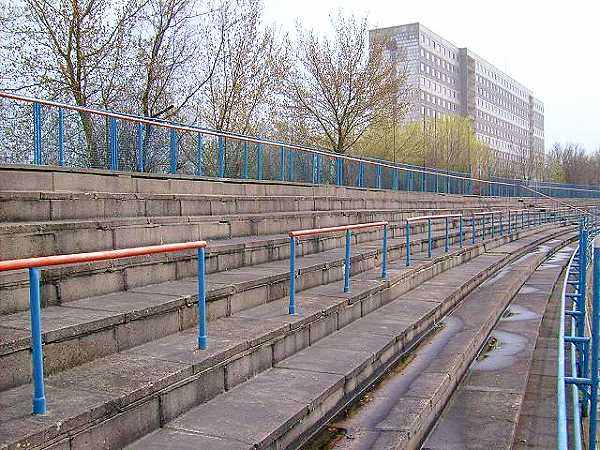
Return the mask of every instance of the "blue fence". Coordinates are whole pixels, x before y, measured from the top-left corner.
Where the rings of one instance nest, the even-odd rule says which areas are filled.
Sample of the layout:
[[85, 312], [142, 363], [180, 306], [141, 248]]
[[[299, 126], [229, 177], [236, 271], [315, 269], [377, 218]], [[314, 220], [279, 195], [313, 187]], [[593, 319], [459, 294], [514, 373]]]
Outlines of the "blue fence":
[[[592, 248], [592, 242], [598, 231], [594, 220], [595, 216], [586, 216], [581, 221], [580, 226], [578, 247], [571, 257], [564, 280], [561, 298], [561, 318], [559, 328], [557, 399], [557, 449], [562, 450], [572, 449], [579, 450], [584, 449], [584, 441], [589, 450], [596, 450], [598, 395], [598, 358], [600, 339], [600, 248], [597, 242]], [[593, 269], [592, 310], [587, 312], [588, 272], [590, 265]], [[591, 329], [589, 333], [585, 326], [587, 317], [591, 318]], [[571, 413], [572, 425], [569, 430], [567, 420], [569, 409]], [[587, 416], [589, 418], [587, 426], [583, 425]]]
[[8, 124], [0, 154], [0, 162], [11, 163], [97, 168], [119, 171], [183, 174], [211, 177], [284, 181], [394, 190], [509, 197], [546, 196], [569, 198], [600, 198], [600, 189], [549, 183], [493, 178], [487, 180], [474, 178], [466, 174], [372, 159], [339, 155], [326, 150], [165, 121], [160, 119], [141, 117], [33, 98], [0, 91], [0, 119]]

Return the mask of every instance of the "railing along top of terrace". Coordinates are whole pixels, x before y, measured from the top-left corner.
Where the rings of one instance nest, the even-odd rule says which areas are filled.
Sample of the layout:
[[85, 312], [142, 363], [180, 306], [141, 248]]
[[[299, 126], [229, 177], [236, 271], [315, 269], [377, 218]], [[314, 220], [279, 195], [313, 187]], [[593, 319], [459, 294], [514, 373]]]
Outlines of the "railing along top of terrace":
[[[171, 173], [179, 173], [177, 132], [198, 134], [196, 165], [196, 175], [204, 175], [202, 149], [202, 135], [217, 137], [219, 141], [219, 154], [217, 158], [218, 177], [232, 177], [224, 171], [227, 161], [224, 139], [229, 139], [257, 144], [256, 155], [256, 179], [262, 180], [265, 159], [273, 165], [274, 158], [264, 158], [261, 154], [261, 145], [280, 148], [279, 175], [274, 178], [275, 168], [271, 172], [271, 177], [282, 181], [300, 181], [294, 174], [295, 158], [293, 152], [286, 157], [283, 150], [297, 151], [314, 156], [311, 170], [312, 177], [306, 175], [308, 162], [304, 162], [303, 177], [314, 184], [327, 184], [323, 179], [332, 173], [330, 166], [323, 167], [318, 158], [325, 157], [335, 161], [335, 185], [343, 185], [384, 189], [514, 197], [527, 196], [600, 197], [600, 190], [550, 185], [546, 186], [541, 182], [525, 182], [518, 180], [488, 180], [446, 170], [426, 168], [393, 162], [337, 154], [327, 150], [195, 126], [168, 122], [162, 119], [150, 118], [51, 101], [0, 91], [0, 97], [33, 105], [34, 164], [43, 164], [41, 105], [58, 109], [58, 132], [59, 164], [64, 165], [64, 109], [105, 118], [110, 122], [107, 131], [111, 170], [119, 170], [119, 142], [116, 121], [131, 122], [139, 126], [158, 127], [171, 131], [169, 148]], [[137, 132], [135, 166], [138, 171], [144, 172], [144, 146], [143, 131], [140, 127]], [[248, 178], [248, 148], [245, 149], [240, 178]], [[365, 165], [376, 170], [374, 183], [366, 179]], [[358, 164], [358, 170], [350, 176], [348, 168], [344, 168], [344, 162]], [[404, 181], [400, 181], [400, 173], [404, 174]], [[287, 180], [285, 170], [287, 158]]]

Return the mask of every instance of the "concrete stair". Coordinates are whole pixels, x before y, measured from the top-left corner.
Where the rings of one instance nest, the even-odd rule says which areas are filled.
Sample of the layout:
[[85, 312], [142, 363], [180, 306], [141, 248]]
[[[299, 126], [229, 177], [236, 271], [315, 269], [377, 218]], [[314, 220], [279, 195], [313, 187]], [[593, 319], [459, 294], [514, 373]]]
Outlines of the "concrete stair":
[[[195, 277], [172, 280], [176, 276], [163, 268], [164, 274], [155, 270], [146, 275], [156, 284], [137, 286], [130, 281], [127, 291], [98, 295], [43, 308], [42, 318], [44, 326], [43, 338], [48, 361], [45, 366], [47, 374], [55, 372], [180, 331], [193, 327], [197, 320], [197, 282]], [[287, 298], [289, 294], [289, 262], [280, 260], [234, 269], [224, 268], [207, 276], [207, 304], [209, 320], [227, 317], [254, 306]], [[30, 381], [29, 340], [30, 321], [28, 311], [5, 315], [0, 328], [0, 362], [9, 369], [0, 378], [0, 388], [6, 388]], [[316, 286], [334, 284], [343, 278], [343, 249], [336, 248], [316, 254], [297, 258], [297, 291], [301, 292]], [[381, 244], [379, 239], [354, 245], [352, 257], [352, 271], [355, 276], [381, 264]], [[392, 238], [388, 242], [389, 261], [398, 260], [404, 253], [405, 240]], [[417, 233], [413, 237], [413, 251], [424, 251], [426, 236]], [[81, 279], [64, 276], [65, 282], [72, 283], [73, 289], [81, 289]], [[444, 237], [437, 232], [433, 242], [439, 255]], [[189, 274], [195, 272], [193, 256], [188, 256]], [[94, 285], [86, 284], [84, 289], [89, 293], [94, 292]], [[454, 231], [452, 241], [459, 240]], [[312, 241], [301, 242], [301, 248]], [[476, 252], [479, 247], [475, 246], [470, 252]], [[131, 272], [125, 272], [132, 280]], [[242, 245], [238, 254], [245, 250]]]
[[[0, 395], [0, 404], [4, 411], [0, 431], [3, 448], [119, 448], [152, 431], [197, 405], [201, 404], [259, 374], [282, 369], [270, 369], [308, 348], [312, 348], [327, 337], [377, 313], [389, 302], [444, 271], [450, 270], [474, 258], [482, 265], [465, 280], [433, 308], [417, 309], [402, 307], [388, 321], [390, 327], [404, 327], [402, 333], [393, 338], [377, 360], [384, 364], [401, 349], [407, 349], [476, 285], [513, 259], [565, 230], [554, 226], [523, 232], [519, 250], [489, 258], [478, 255], [486, 249], [506, 243], [509, 238], [500, 238], [463, 249], [453, 248], [451, 253], [435, 255], [433, 260], [416, 255], [414, 266], [406, 269], [402, 261], [391, 264], [389, 281], [381, 281], [377, 270], [367, 270], [353, 277], [352, 294], [343, 294], [338, 281], [306, 289], [296, 297], [301, 312], [293, 318], [286, 314], [287, 299], [275, 300], [209, 322], [209, 350], [204, 352], [195, 351], [195, 330], [191, 329], [161, 337], [152, 334], [157, 327], [149, 323], [140, 331], [151, 335], [147, 343], [103, 357], [93, 354], [94, 361], [60, 371], [46, 380], [50, 414], [44, 417], [30, 417], [30, 387], [26, 385], [4, 390]], [[83, 331], [76, 347], [85, 353], [87, 336], [96, 344], [103, 345], [102, 334]], [[68, 354], [58, 349], [50, 354], [52, 345], [45, 345], [46, 361]], [[301, 388], [306, 380], [299, 378], [296, 384]], [[375, 322], [380, 323], [385, 319], [378, 315]], [[319, 402], [314, 398], [311, 403], [316, 408]], [[111, 331], [103, 336], [114, 336]]]
[[[195, 351], [197, 307], [194, 255], [186, 253], [53, 268], [43, 271], [43, 332], [49, 415], [31, 416], [29, 329], [26, 272], [0, 273], [0, 449], [35, 448], [67, 449], [123, 447], [192, 409], [261, 374], [280, 369], [273, 367], [379, 311], [393, 300], [435, 278], [479, 260], [456, 287], [430, 310], [403, 311], [398, 323], [406, 327], [370, 363], [374, 370], [357, 384], [367, 383], [400, 352], [408, 350], [469, 292], [513, 258], [570, 229], [566, 224], [555, 224], [518, 231], [511, 240], [505, 236], [469, 245], [470, 228], [465, 227], [465, 247], [458, 249], [456, 222], [451, 231], [451, 252], [443, 253], [443, 224], [434, 224], [434, 258], [426, 258], [424, 225], [415, 226], [411, 239], [413, 265], [404, 267], [404, 218], [418, 214], [515, 208], [525, 205], [550, 205], [546, 200], [493, 199], [424, 193], [403, 193], [267, 182], [209, 181], [191, 177], [129, 174], [27, 167], [0, 167], [0, 251], [1, 259], [128, 247], [209, 238], [207, 258], [209, 350]], [[379, 279], [381, 230], [353, 232], [352, 293], [342, 294], [343, 237], [327, 236], [302, 240], [298, 243], [297, 316], [287, 315], [289, 241], [288, 230], [388, 219], [390, 223], [390, 279]], [[307, 410], [329, 411], [330, 397], [319, 395], [325, 403], [313, 399]], [[483, 253], [503, 244], [506, 252], [491, 259]], [[298, 378], [296, 385], [301, 390], [307, 379]], [[344, 396], [352, 390], [343, 384]]]
[[[460, 329], [449, 340], [446, 346], [424, 371], [420, 371], [404, 398], [396, 402], [385, 421], [375, 430], [367, 430], [372, 449], [416, 449], [430, 424], [437, 416], [501, 313], [529, 276], [542, 261], [575, 235], [564, 237], [545, 247], [538, 244], [549, 241], [557, 233], [545, 233], [546, 240], [536, 236], [523, 239], [521, 252], [504, 253], [502, 247], [449, 270], [412, 290], [392, 298], [379, 308], [277, 363], [254, 378], [194, 408], [163, 425], [162, 429], [152, 433], [128, 447], [132, 449], [187, 448], [226, 449], [274, 449], [297, 448], [323, 424], [345, 407], [402, 357], [451, 310], [450, 318], [461, 323]], [[353, 448], [352, 438], [344, 448]]]
[[[540, 327], [549, 301], [559, 302], [561, 285], [557, 286], [562, 272], [575, 248], [571, 246], [565, 248], [541, 265], [537, 269], [518, 292], [490, 334], [486, 345], [477, 359], [472, 362], [465, 375], [423, 445], [423, 449], [436, 450], [490, 448], [501, 450], [529, 447], [529, 442], [515, 440], [519, 419], [526, 406], [525, 399], [532, 366], [540, 361], [534, 361], [534, 352], [540, 331]], [[544, 401], [544, 418], [555, 412], [554, 398], [550, 395], [550, 401]], [[551, 448], [555, 443], [553, 423], [551, 429], [544, 432], [552, 435], [552, 439], [541, 448]], [[540, 389], [539, 369], [535, 368], [533, 377]]]

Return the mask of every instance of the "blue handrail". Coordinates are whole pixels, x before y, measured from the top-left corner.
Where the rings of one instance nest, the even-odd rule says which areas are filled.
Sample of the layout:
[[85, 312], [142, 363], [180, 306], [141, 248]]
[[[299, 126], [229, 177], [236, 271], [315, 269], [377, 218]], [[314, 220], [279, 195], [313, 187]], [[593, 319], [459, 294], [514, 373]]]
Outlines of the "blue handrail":
[[[578, 245], [569, 260], [561, 292], [559, 330], [557, 372], [557, 450], [581, 450], [583, 446], [585, 428], [581, 422], [589, 410], [589, 425], [586, 438], [589, 450], [596, 450], [598, 386], [598, 361], [600, 342], [600, 245], [596, 242], [593, 249], [593, 263], [589, 259], [592, 239], [596, 234], [595, 217], [589, 215], [580, 219], [579, 240]], [[590, 265], [593, 267], [593, 286], [591, 318], [591, 335], [586, 335], [587, 274]], [[567, 413], [568, 406], [566, 385], [570, 385], [572, 417], [571, 439], [568, 434]], [[570, 364], [568, 377], [566, 373], [565, 345], [569, 345]], [[569, 319], [569, 335], [566, 334], [565, 319]]]
[[[553, 183], [535, 182], [493, 177], [486, 179], [475, 178], [463, 173], [375, 159], [337, 154], [329, 150], [200, 127], [193, 125], [179, 124], [156, 118], [150, 118], [73, 105], [0, 91], [0, 98], [31, 104], [33, 108], [33, 135], [34, 149], [32, 161], [35, 165], [47, 164], [52, 158], [44, 157], [42, 125], [42, 107], [57, 109], [58, 165], [65, 165], [67, 161], [65, 154], [64, 111], [72, 111], [107, 120], [109, 143], [109, 167], [113, 170], [130, 169], [140, 171], [148, 170], [144, 146], [151, 126], [169, 131], [168, 167], [171, 174], [186, 171], [184, 157], [190, 153], [181, 148], [184, 134], [190, 133], [199, 135], [194, 151], [196, 158], [189, 158], [188, 163], [196, 166], [193, 174], [207, 176], [207, 163], [214, 168], [213, 176], [248, 178], [248, 152], [253, 150], [257, 180], [285, 178], [284, 165], [287, 159], [287, 181], [298, 181], [316, 184], [329, 183], [346, 186], [368, 187], [382, 189], [447, 193], [515, 197], [533, 196], [542, 197], [600, 198], [600, 189]], [[126, 162], [119, 153], [124, 133], [118, 131], [120, 122], [131, 123], [137, 130], [131, 149], [136, 148], [131, 157], [135, 162], [126, 167]], [[244, 143], [243, 162], [228, 157], [226, 139]], [[209, 161], [204, 154], [211, 151], [199, 136], [209, 136], [217, 140], [216, 155], [212, 153]], [[284, 150], [281, 158], [263, 153]], [[296, 163], [313, 169], [298, 171], [294, 170]], [[279, 164], [279, 172], [272, 166], [266, 170], [265, 163]], [[248, 148], [248, 144], [254, 144], [254, 148]]]

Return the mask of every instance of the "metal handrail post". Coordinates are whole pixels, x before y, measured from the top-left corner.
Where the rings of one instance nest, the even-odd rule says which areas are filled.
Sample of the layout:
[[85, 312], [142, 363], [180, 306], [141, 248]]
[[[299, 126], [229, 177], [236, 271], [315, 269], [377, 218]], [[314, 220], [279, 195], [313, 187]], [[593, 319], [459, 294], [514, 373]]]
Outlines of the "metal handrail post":
[[351, 230], [347, 229], [345, 235], [345, 248], [344, 271], [344, 287], [343, 289], [345, 293], [350, 292], [350, 283], [351, 261]]
[[296, 312], [295, 302], [296, 280], [296, 239], [294, 236], [290, 236], [290, 277], [289, 300], [289, 308], [288, 310], [290, 315], [294, 315]]
[[206, 299], [205, 260], [205, 248], [202, 247], [197, 249], [197, 271], [198, 293], [198, 348], [204, 351], [207, 347]]
[[30, 312], [31, 322], [31, 340], [32, 376], [34, 388], [33, 403], [33, 414], [46, 414], [46, 403], [44, 381], [44, 368], [42, 342], [41, 309], [40, 282], [40, 269], [35, 267], [29, 269]]

